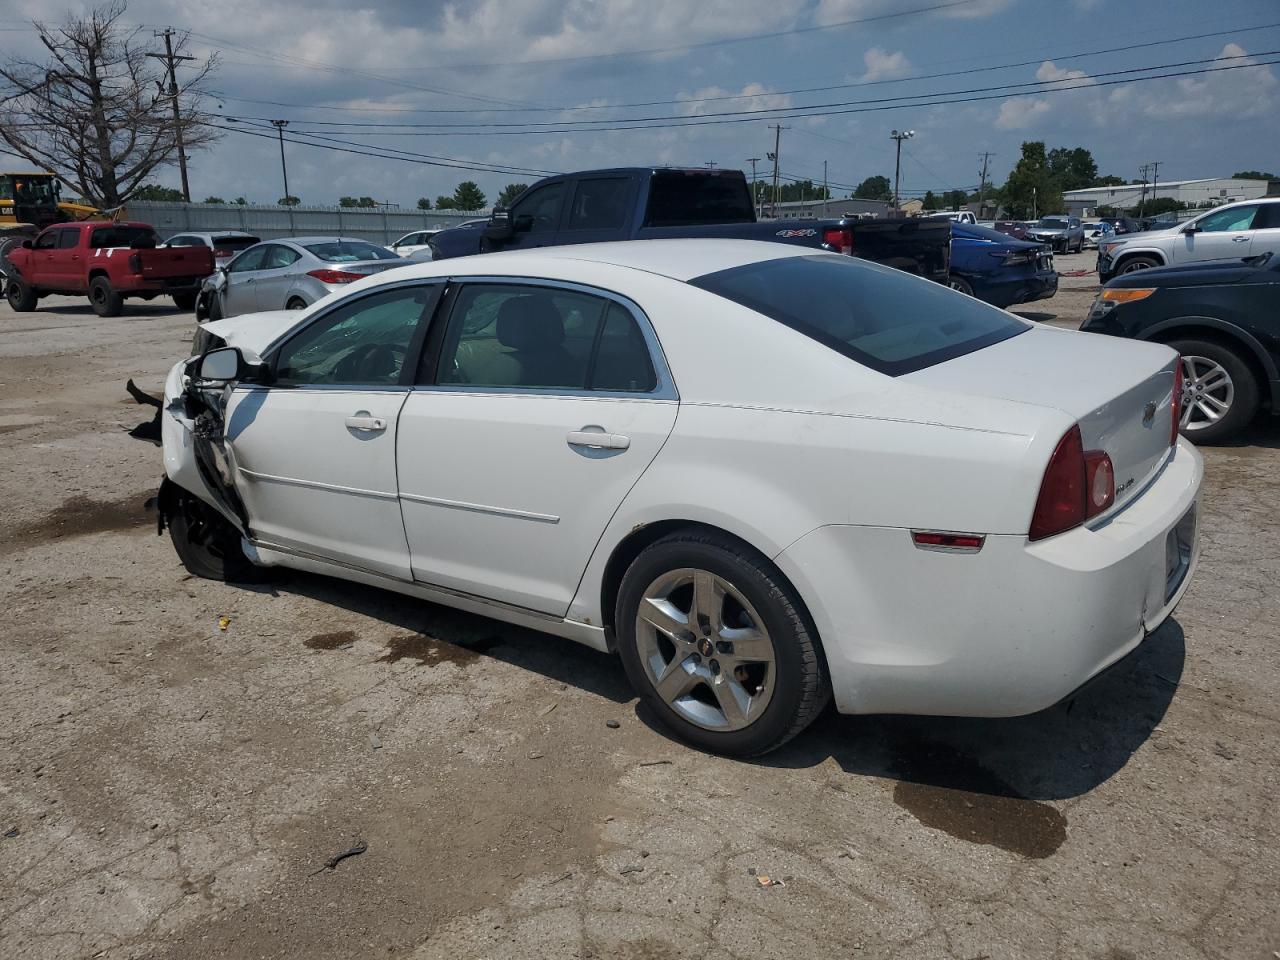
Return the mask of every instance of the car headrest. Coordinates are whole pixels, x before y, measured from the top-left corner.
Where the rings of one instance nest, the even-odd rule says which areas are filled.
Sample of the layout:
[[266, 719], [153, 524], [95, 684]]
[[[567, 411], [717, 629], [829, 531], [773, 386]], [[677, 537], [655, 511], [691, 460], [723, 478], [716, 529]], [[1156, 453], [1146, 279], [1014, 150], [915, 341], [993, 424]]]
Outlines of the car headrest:
[[504, 302], [499, 310], [497, 320], [497, 338], [502, 345], [517, 351], [524, 351], [558, 346], [563, 342], [565, 335], [563, 319], [549, 297], [537, 295], [526, 295], [512, 298]]

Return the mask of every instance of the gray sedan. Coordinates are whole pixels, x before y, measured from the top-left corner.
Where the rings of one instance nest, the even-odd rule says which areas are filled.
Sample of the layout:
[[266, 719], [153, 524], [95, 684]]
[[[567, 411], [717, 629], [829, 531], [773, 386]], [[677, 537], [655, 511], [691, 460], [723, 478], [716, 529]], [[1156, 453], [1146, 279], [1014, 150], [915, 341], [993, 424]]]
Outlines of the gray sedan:
[[407, 261], [384, 247], [360, 239], [316, 236], [266, 241], [250, 247], [205, 281], [197, 305], [197, 319], [216, 319], [261, 311], [304, 308], [346, 284], [374, 273], [406, 265]]

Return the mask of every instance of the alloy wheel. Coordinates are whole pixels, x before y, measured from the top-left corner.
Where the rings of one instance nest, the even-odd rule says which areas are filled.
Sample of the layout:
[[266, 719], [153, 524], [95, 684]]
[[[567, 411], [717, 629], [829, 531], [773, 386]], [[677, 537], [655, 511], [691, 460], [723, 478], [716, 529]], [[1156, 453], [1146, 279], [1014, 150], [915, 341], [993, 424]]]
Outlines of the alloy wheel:
[[1193, 432], [1218, 422], [1230, 409], [1235, 397], [1235, 386], [1229, 373], [1222, 365], [1206, 357], [1190, 355], [1182, 357], [1183, 383], [1181, 429]]
[[681, 568], [663, 573], [645, 589], [636, 614], [636, 644], [645, 673], [657, 694], [682, 718], [704, 729], [719, 731], [741, 730], [756, 721], [765, 711], [775, 691], [776, 669], [774, 647], [761, 617], [737, 588], [721, 577], [703, 569]]

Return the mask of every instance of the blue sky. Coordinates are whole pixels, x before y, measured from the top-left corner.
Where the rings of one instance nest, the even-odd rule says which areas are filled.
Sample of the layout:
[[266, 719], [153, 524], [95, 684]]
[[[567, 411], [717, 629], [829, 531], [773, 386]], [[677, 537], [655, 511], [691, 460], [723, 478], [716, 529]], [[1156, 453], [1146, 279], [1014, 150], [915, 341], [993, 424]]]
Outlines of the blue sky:
[[[1160, 161], [1161, 180], [1228, 175], [1238, 169], [1280, 167], [1280, 67], [1250, 65], [1280, 57], [1280, 28], [1246, 29], [1280, 22], [1276, 0], [1150, 0], [1138, 4], [1084, 0], [500, 0], [356, 3], [351, 0], [132, 0], [125, 19], [146, 29], [168, 25], [192, 31], [194, 52], [220, 51], [215, 110], [231, 125], [270, 135], [269, 118], [289, 119], [289, 136], [379, 154], [393, 150], [530, 170], [564, 171], [616, 165], [703, 165], [750, 169], [746, 159], [772, 150], [772, 123], [782, 122], [781, 173], [821, 180], [824, 160], [838, 196], [870, 174], [893, 175], [892, 127], [915, 129], [902, 161], [902, 193], [976, 187], [981, 153], [991, 151], [991, 179], [1002, 183], [1026, 139], [1091, 148], [1102, 172], [1133, 178], [1145, 162]], [[535, 173], [476, 172], [332, 151], [287, 143], [290, 189], [306, 202], [331, 203], [348, 193], [411, 206], [418, 196], [449, 193], [460, 179], [474, 179], [493, 197], [504, 183], [537, 179]], [[192, 160], [192, 193], [273, 202], [282, 192], [275, 140], [229, 132], [220, 144]], [[82, 6], [50, 0], [0, 0], [0, 42], [7, 53], [34, 54], [21, 22], [36, 16], [51, 22]], [[1231, 66], [1240, 68], [1122, 85], [1123, 71], [1183, 63], [1158, 73]], [[910, 105], [920, 94], [987, 98], [965, 103]], [[1151, 46], [1091, 56], [1079, 54], [1136, 44]], [[156, 179], [176, 186], [176, 169]]]

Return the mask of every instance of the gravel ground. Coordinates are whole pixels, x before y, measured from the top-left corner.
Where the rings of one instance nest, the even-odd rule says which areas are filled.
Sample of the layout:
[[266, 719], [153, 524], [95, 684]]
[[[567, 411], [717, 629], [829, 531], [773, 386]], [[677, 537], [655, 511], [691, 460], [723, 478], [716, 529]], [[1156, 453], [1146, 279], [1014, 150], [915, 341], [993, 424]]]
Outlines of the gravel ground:
[[[1276, 798], [1280, 716], [1277, 477], [1280, 424], [1261, 422], [1242, 445], [1206, 450], [1202, 567], [1181, 608], [1130, 664], [1063, 707], [1005, 722], [827, 716], [789, 747], [752, 764], [702, 756], [663, 737], [637, 707], [616, 660], [566, 642], [366, 588], [299, 574], [262, 589], [191, 580], [143, 508], [161, 472], [159, 450], [126, 434], [147, 415], [123, 394], [127, 376], [152, 390], [190, 341], [193, 319], [166, 306], [133, 304], [124, 318], [100, 320], [79, 300], [49, 298], [31, 315], [0, 308], [0, 604], [5, 612], [0, 658], [0, 956], [10, 960], [81, 958], [746, 958], [862, 956], [880, 958], [1274, 958], [1280, 950]], [[1017, 312], [1042, 322], [1077, 326], [1093, 294], [1093, 277], [1065, 278], [1059, 296]], [[1062, 272], [1089, 267], [1089, 254], [1057, 259]], [[324, 866], [360, 840], [367, 852]]]

